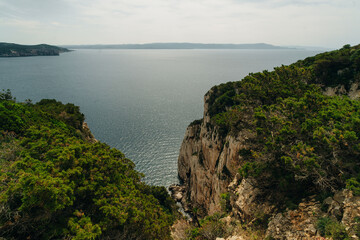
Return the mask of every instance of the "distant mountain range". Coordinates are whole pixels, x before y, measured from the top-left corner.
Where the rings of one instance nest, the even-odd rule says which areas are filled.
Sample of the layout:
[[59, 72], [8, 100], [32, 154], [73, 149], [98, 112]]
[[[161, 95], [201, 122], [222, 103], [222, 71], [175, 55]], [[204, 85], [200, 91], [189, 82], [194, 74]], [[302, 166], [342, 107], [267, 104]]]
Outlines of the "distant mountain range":
[[294, 49], [289, 47], [282, 47], [264, 43], [246, 44], [218, 44], [212, 43], [214, 44], [194, 43], [148, 43], [146, 44], [117, 44], [105, 45], [101, 44], [95, 45], [64, 45], [64, 47], [71, 49]]
[[135, 44], [105, 44], [83, 45], [64, 45], [60, 47], [45, 44], [33, 45], [24, 45], [9, 43], [0, 42], [0, 57], [14, 57], [37, 56], [56, 56], [63, 52], [67, 52], [72, 51], [68, 49], [295, 49], [318, 50], [328, 50], [324, 48], [314, 47], [292, 46], [278, 46], [264, 43], [244, 44], [226, 44], [208, 43], [210, 44], [202, 43], [157, 43]]
[[60, 47], [45, 44], [33, 45], [21, 45], [12, 43], [8, 43], [0, 42], [0, 57], [16, 57], [37, 56], [56, 56], [64, 52], [69, 52], [70, 50]]

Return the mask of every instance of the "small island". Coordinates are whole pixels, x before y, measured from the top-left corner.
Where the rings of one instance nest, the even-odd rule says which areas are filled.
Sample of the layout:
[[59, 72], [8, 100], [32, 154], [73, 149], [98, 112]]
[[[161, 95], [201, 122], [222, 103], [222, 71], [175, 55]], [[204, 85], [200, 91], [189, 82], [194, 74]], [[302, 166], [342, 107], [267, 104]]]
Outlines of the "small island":
[[61, 53], [67, 52], [71, 51], [69, 49], [50, 45], [45, 44], [33, 45], [22, 45], [11, 43], [0, 43], [0, 57], [18, 57], [39, 56], [57, 56]]

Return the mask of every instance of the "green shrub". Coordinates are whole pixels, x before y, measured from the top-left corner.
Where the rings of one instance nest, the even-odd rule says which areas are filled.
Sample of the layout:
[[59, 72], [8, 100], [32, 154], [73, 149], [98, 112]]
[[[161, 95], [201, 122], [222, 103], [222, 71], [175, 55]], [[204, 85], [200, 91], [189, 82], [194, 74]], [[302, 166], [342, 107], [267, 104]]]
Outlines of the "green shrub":
[[[35, 105], [18, 103], [8, 100], [2, 100], [0, 104], [0, 116], [7, 116], [0, 119], [0, 156], [4, 156], [0, 162], [0, 238], [13, 239], [61, 239], [65, 238], [80, 239], [98, 239], [119, 236], [126, 238], [149, 239], [170, 239], [170, 227], [174, 220], [175, 204], [164, 187], [148, 186], [141, 182], [143, 175], [134, 169], [135, 165], [119, 151], [99, 142], [93, 143], [85, 141], [75, 128], [80, 127], [80, 123], [83, 119], [83, 115], [79, 112], [79, 108], [71, 104], [64, 105], [54, 100], [44, 100]], [[63, 111], [72, 116], [73, 121], [63, 117]]]
[[360, 215], [359, 217], [355, 217], [355, 223], [356, 223], [354, 227], [355, 235], [358, 237], [360, 237]]
[[346, 188], [352, 190], [355, 196], [356, 195], [360, 195], [360, 175], [359, 173], [358, 177], [355, 178], [355, 177], [350, 178], [346, 180]]
[[328, 217], [323, 217], [325, 218], [320, 218], [317, 223], [317, 228], [321, 236], [328, 237], [330, 237], [335, 240], [345, 240], [350, 239], [347, 232], [346, 231], [345, 226], [335, 220], [332, 219]]
[[201, 226], [200, 235], [201, 235], [203, 239], [210, 240], [214, 240], [218, 237], [226, 237], [227, 233], [226, 224], [220, 221], [208, 221]]
[[231, 211], [230, 198], [230, 194], [228, 193], [224, 193], [220, 194], [220, 202], [221, 208], [223, 212], [227, 212]]
[[0, 101], [14, 101], [17, 99], [13, 97], [11, 93], [10, 89], [4, 90], [3, 88], [2, 91], [0, 93]]
[[322, 218], [320, 218], [317, 222], [317, 229], [319, 232], [321, 236], [325, 236], [326, 232], [326, 227], [332, 222], [330, 218], [326, 217]]
[[191, 228], [190, 235], [190, 239], [196, 239], [199, 235], [200, 237], [199, 228], [196, 228], [196, 227], [192, 229]]
[[197, 119], [199, 120], [195, 120], [189, 124], [189, 126], [200, 125], [203, 121], [203, 119]]
[[347, 46], [339, 50], [323, 53], [288, 66], [281, 66], [273, 70], [250, 74], [240, 81], [220, 85], [213, 87], [208, 96], [209, 112], [212, 124], [216, 126], [220, 135], [227, 135], [238, 136], [239, 131], [248, 131], [243, 144], [246, 148], [239, 150], [240, 167], [239, 171], [242, 177], [252, 177], [256, 179], [259, 186], [263, 189], [276, 192], [282, 196], [283, 201], [278, 203], [283, 205], [290, 198], [294, 203], [303, 197], [323, 191], [330, 191], [346, 187], [358, 195], [360, 187], [358, 160], [360, 156], [360, 102], [339, 96], [330, 97], [323, 94], [323, 89], [330, 86], [344, 85], [347, 90], [355, 80], [359, 80], [360, 72], [360, 45], [351, 47]]

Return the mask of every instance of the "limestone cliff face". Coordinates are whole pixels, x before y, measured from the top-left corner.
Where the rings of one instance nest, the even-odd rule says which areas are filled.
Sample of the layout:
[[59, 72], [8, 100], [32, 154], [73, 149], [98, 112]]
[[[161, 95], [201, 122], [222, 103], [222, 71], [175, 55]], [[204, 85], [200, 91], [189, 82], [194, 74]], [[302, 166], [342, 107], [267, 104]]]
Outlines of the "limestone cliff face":
[[[187, 129], [180, 151], [178, 162], [178, 173], [182, 186], [173, 187], [177, 192], [174, 198], [183, 204], [185, 209], [195, 214], [195, 225], [199, 225], [198, 216], [203, 217], [222, 211], [224, 204], [221, 193], [226, 193], [226, 209], [229, 217], [238, 220], [250, 228], [259, 226], [263, 231], [264, 237], [279, 239], [321, 239], [317, 225], [321, 221], [340, 225], [339, 229], [346, 228], [346, 233], [354, 239], [360, 238], [359, 208], [360, 200], [359, 196], [353, 196], [351, 191], [342, 189], [348, 184], [341, 177], [345, 172], [352, 176], [353, 169], [344, 165], [343, 170], [337, 165], [332, 168], [326, 167], [338, 161], [336, 154], [332, 156], [326, 152], [327, 147], [321, 142], [313, 142], [317, 127], [319, 131], [329, 125], [329, 135], [333, 135], [334, 123], [322, 119], [317, 122], [325, 121], [323, 125], [314, 122], [319, 112], [319, 108], [313, 108], [314, 100], [308, 96], [320, 96], [321, 92], [328, 96], [339, 95], [348, 95], [351, 100], [360, 99], [359, 74], [360, 48], [350, 50], [344, 47], [341, 51], [304, 60], [289, 67], [284, 66], [269, 72], [251, 74], [240, 82], [226, 83], [213, 87], [204, 97], [204, 112], [202, 120], [194, 121]], [[324, 175], [329, 184], [322, 184], [322, 178], [313, 177], [308, 164], [310, 160], [322, 159], [316, 168], [324, 168], [319, 177]], [[358, 167], [358, 155], [343, 148], [339, 137], [339, 149], [343, 149], [342, 154], [351, 160], [351, 164]], [[319, 106], [327, 104], [332, 107], [333, 102], [324, 97]], [[334, 102], [346, 103], [341, 98], [333, 98]], [[348, 56], [348, 61], [338, 60], [339, 56]], [[330, 191], [333, 198], [323, 199]], [[311, 122], [314, 129], [307, 128], [307, 122]], [[330, 109], [320, 107], [327, 113]], [[307, 143], [313, 147], [303, 148]], [[302, 157], [308, 153], [313, 157]], [[296, 105], [305, 108], [292, 108]], [[241, 236], [237, 232], [232, 236]], [[339, 61], [345, 65], [337, 65]], [[347, 117], [341, 117], [342, 122]], [[321, 58], [327, 60], [322, 63]], [[337, 108], [333, 110], [342, 112]], [[302, 174], [303, 168], [307, 170]]]
[[[350, 190], [340, 190], [331, 198], [326, 199], [322, 203], [316, 200], [314, 195], [302, 200], [295, 210], [285, 209], [280, 210], [273, 204], [277, 196], [258, 188], [256, 179], [239, 177], [238, 169], [244, 161], [239, 153], [240, 149], [248, 148], [249, 141], [255, 135], [245, 128], [240, 130], [235, 137], [231, 134], [222, 135], [218, 128], [211, 123], [210, 118], [208, 101], [212, 93], [211, 89], [204, 97], [204, 114], [203, 119], [190, 124], [186, 131], [181, 147], [178, 162], [178, 172], [182, 185], [177, 191], [176, 200], [182, 202], [185, 211], [189, 210], [198, 209], [197, 214], [202, 217], [222, 211], [221, 206], [221, 193], [230, 193], [231, 219], [237, 219], [251, 226], [261, 216], [268, 218], [268, 225], [263, 237], [267, 236], [276, 239], [323, 239], [316, 227], [319, 219], [325, 217], [337, 219], [345, 226], [352, 239], [358, 239], [356, 233], [358, 226], [356, 220], [360, 213], [360, 197], [353, 196]], [[251, 239], [242, 234], [234, 233], [229, 239]], [[358, 86], [352, 86], [353, 90]], [[352, 91], [355, 95], [356, 91]]]
[[82, 134], [85, 140], [91, 143], [94, 143], [98, 141], [94, 136], [91, 131], [86, 122], [83, 122], [82, 126], [82, 130], [81, 134]]
[[324, 94], [329, 96], [342, 95], [348, 95], [350, 99], [355, 100], [360, 98], [360, 85], [359, 81], [354, 81], [356, 82], [351, 83], [350, 87], [347, 91], [344, 85], [340, 85], [335, 87], [328, 87], [324, 89]]
[[239, 149], [243, 147], [244, 141], [252, 135], [246, 129], [239, 132], [237, 136], [221, 136], [217, 128], [211, 125], [208, 110], [209, 107], [208, 100], [212, 92], [210, 91], [204, 96], [204, 117], [202, 121], [192, 124], [187, 128], [185, 136], [181, 146], [178, 162], [178, 169], [179, 177], [186, 190], [185, 196], [188, 203], [192, 203], [190, 207], [199, 209], [199, 215], [211, 214], [220, 210], [220, 195], [227, 191], [227, 187], [237, 173], [239, 165]]
[[[242, 163], [242, 158], [239, 154], [239, 150], [247, 148], [248, 140], [255, 136], [246, 128], [239, 130], [236, 136], [229, 134], [224, 136], [219, 131], [218, 127], [213, 125], [211, 122], [209, 111], [209, 100], [214, 90], [210, 90], [204, 97], [204, 108], [203, 119], [194, 122], [188, 126], [180, 150], [178, 161], [178, 174], [185, 191], [184, 197], [181, 201], [185, 204], [185, 210], [194, 208], [198, 209], [201, 216], [212, 214], [221, 210], [220, 207], [221, 194], [226, 192], [231, 194], [231, 203], [234, 213], [242, 219], [248, 219], [261, 204], [264, 203], [264, 197], [259, 189], [249, 189], [250, 183], [254, 180], [248, 179], [238, 180], [235, 178]], [[324, 89], [324, 94], [329, 95], [347, 95], [352, 99], [358, 99], [360, 95], [359, 82], [353, 82], [350, 89], [346, 90], [344, 86]], [[270, 214], [274, 210], [272, 206], [265, 204], [261, 210]], [[250, 199], [240, 196], [247, 196], [248, 194], [252, 195]], [[243, 198], [244, 202], [237, 198]], [[253, 210], [251, 206], [257, 206]], [[257, 200], [262, 197], [262, 201]]]
[[317, 222], [319, 218], [329, 217], [335, 219], [339, 219], [349, 234], [350, 239], [359, 239], [358, 232], [358, 224], [356, 218], [360, 216], [360, 196], [353, 196], [352, 192], [346, 189], [344, 189], [335, 193], [333, 197], [328, 197], [322, 204], [316, 200], [315, 196], [311, 196], [307, 199], [304, 199], [299, 205], [297, 209], [292, 210], [288, 210], [282, 213], [274, 214], [270, 219], [266, 233], [267, 236], [270, 236], [275, 239], [287, 240], [296, 239], [323, 239], [325, 238], [320, 238], [318, 230], [316, 228]]

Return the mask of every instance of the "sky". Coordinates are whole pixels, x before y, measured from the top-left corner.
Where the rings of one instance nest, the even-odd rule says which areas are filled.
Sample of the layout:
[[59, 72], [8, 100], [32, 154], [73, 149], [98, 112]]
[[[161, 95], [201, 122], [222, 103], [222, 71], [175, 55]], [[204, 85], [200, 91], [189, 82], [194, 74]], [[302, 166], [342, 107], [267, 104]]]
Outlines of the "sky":
[[360, 43], [360, 0], [355, 0], [0, 0], [0, 42], [10, 42], [22, 44], [35, 44], [44, 43], [58, 45], [83, 44], [120, 44], [166, 42], [225, 43], [265, 43], [284, 46], [313, 46], [333, 48], [339, 48], [346, 44], [354, 45]]

